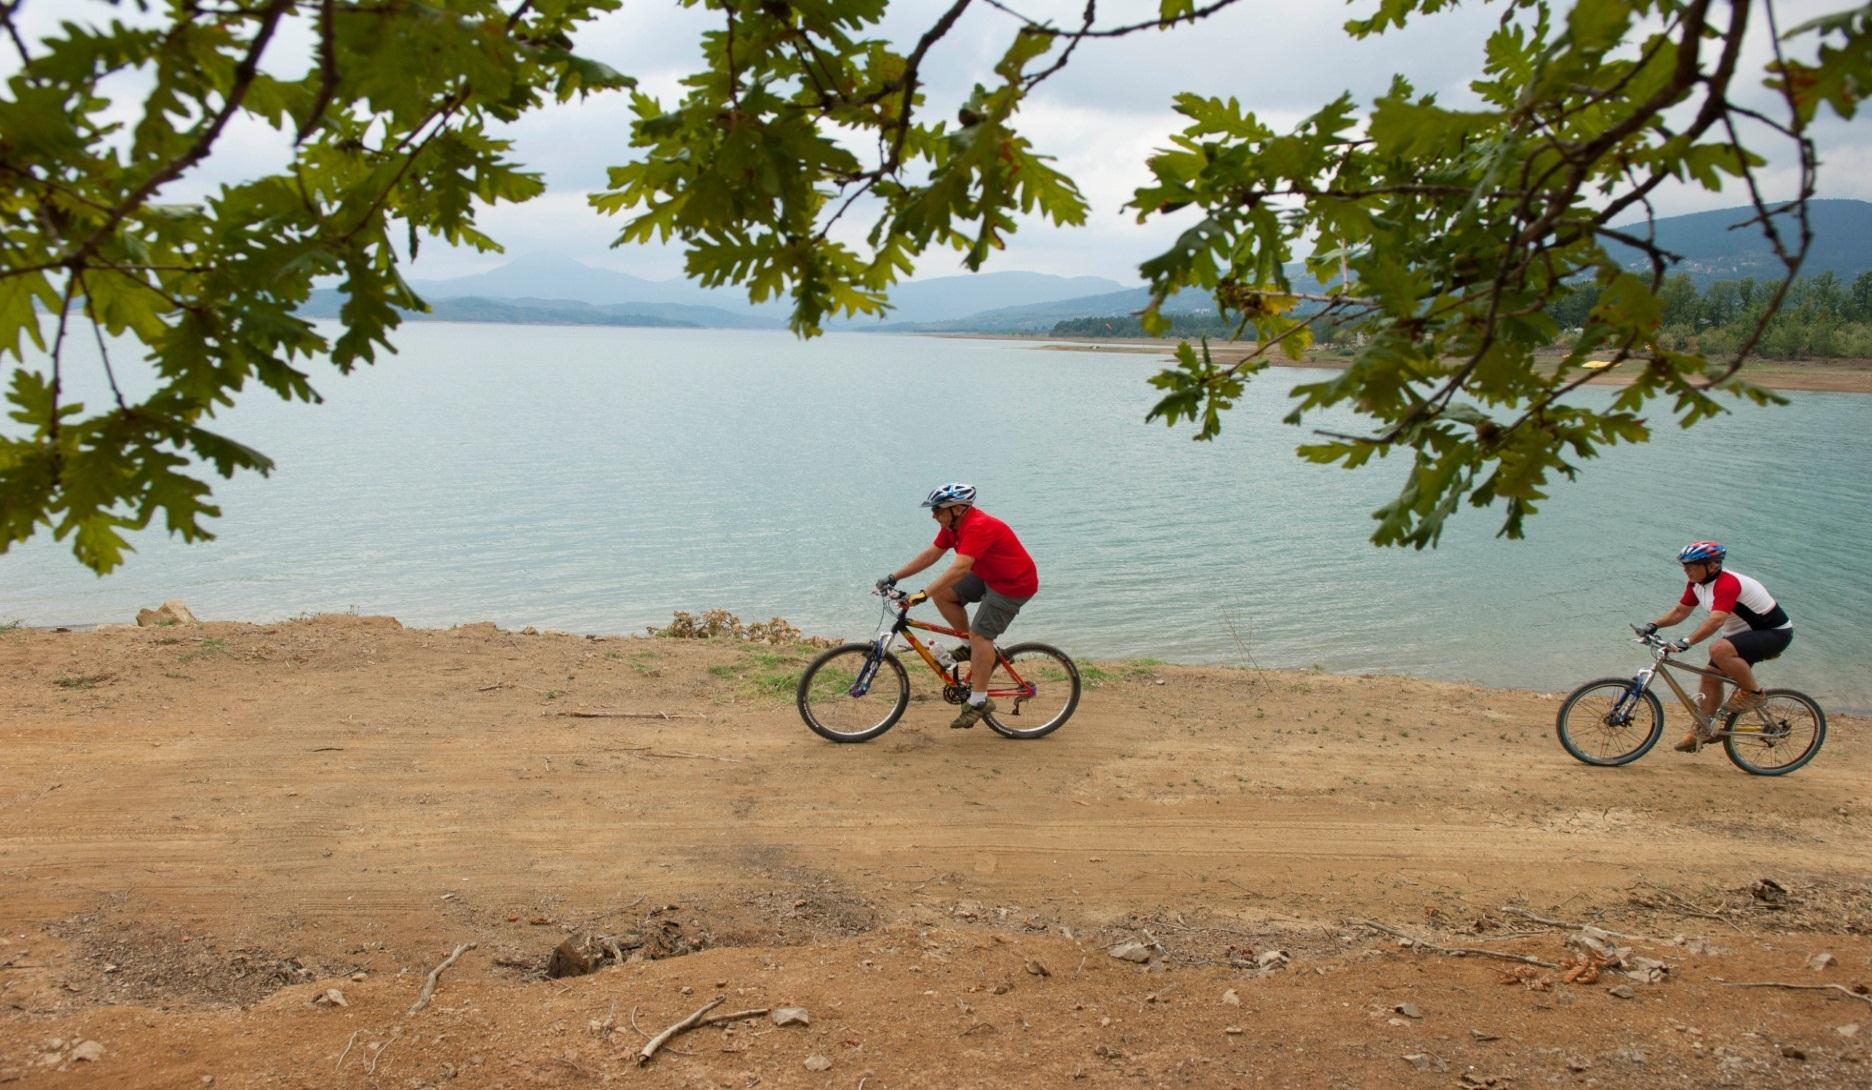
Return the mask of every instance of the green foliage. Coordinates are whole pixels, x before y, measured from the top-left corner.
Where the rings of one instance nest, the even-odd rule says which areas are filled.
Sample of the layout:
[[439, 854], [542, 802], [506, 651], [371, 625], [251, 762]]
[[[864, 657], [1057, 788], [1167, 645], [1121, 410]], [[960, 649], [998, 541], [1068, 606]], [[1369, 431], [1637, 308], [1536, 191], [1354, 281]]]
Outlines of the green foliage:
[[[1412, 462], [1397, 497], [1374, 513], [1376, 543], [1432, 546], [1460, 504], [1503, 506], [1502, 535], [1518, 537], [1557, 476], [1570, 478], [1604, 446], [1648, 439], [1651, 401], [1663, 397], [1684, 426], [1725, 410], [1716, 393], [1767, 403], [1778, 399], [1737, 376], [1787, 289], [1780, 283], [1762, 292], [1757, 325], [1721, 360], [1666, 335], [1671, 318], [1697, 295], [1665, 274], [1674, 257], [1635, 233], [1609, 226], [1647, 211], [1646, 196], [1664, 182], [1689, 182], [1712, 190], [1743, 183], [1754, 196], [1762, 156], [1734, 145], [1728, 96], [1750, 7], [1685, 0], [1589, 0], [1566, 8], [1540, 0], [1507, 4], [1473, 88], [1483, 108], [1453, 111], [1399, 79], [1361, 117], [1344, 97], [1280, 134], [1231, 103], [1179, 97], [1185, 127], [1150, 164], [1155, 180], [1133, 196], [1138, 216], [1201, 215], [1165, 253], [1143, 264], [1158, 304], [1185, 287], [1213, 290], [1221, 313], [1292, 353], [1320, 322], [1338, 321], [1359, 345], [1345, 373], [1298, 389], [1290, 424], [1321, 410], [1352, 408], [1370, 427], [1351, 433], [1323, 433], [1299, 450], [1307, 459], [1354, 468], [1399, 450]], [[1846, 117], [1869, 88], [1864, 61], [1872, 8], [1811, 25], [1782, 44], [1818, 49], [1816, 65], [1771, 66], [1769, 83], [1805, 80], [1787, 98], [1781, 130], [1803, 165], [1799, 192], [1812, 193], [1812, 146], [1803, 128], [1821, 102]], [[1187, 352], [1152, 382], [1168, 392], [1152, 415], [1195, 424], [1197, 439], [1211, 437], [1254, 362], [1217, 368], [1205, 352]], [[1810, 241], [1803, 204], [1776, 216], [1755, 196], [1759, 222], [1792, 277]], [[1604, 412], [1569, 404], [1565, 395], [1596, 373], [1582, 366], [1596, 356], [1636, 374], [1634, 383]], [[1375, 15], [1347, 27], [1354, 35], [1378, 34], [1446, 6], [1439, 0], [1382, 0]], [[1327, 289], [1310, 311], [1299, 311], [1284, 267], [1296, 258]], [[1558, 369], [1536, 368], [1533, 353], [1559, 336], [1561, 307], [1580, 329]], [[1648, 255], [1651, 268], [1633, 273], [1607, 254], [1614, 240]]]
[[[0, 553], [45, 528], [100, 574], [123, 562], [127, 533], [157, 522], [189, 542], [213, 536], [203, 523], [219, 514], [204, 476], [271, 471], [268, 457], [212, 431], [207, 423], [252, 383], [290, 400], [318, 401], [306, 365], [324, 357], [342, 374], [388, 350], [399, 307], [424, 308], [397, 273], [392, 237], [414, 253], [424, 235], [488, 250], [499, 247], [474, 227], [477, 204], [524, 200], [541, 192], [541, 180], [514, 163], [486, 123], [511, 120], [532, 107], [630, 82], [568, 51], [569, 32], [619, 0], [564, 0], [516, 7], [489, 0], [322, 4], [291, 0], [215, 6], [166, 0], [138, 27], [108, 18], [115, 4], [68, 5], [67, 22], [45, 39], [27, 43], [13, 24], [14, 3], [0, 11], [21, 63], [0, 92], [0, 319], [0, 356], [13, 358], [5, 397], [16, 428], [0, 436]], [[165, 188], [207, 159], [240, 116], [296, 137], [291, 162], [276, 173], [220, 189], [200, 204], [160, 203]], [[68, 398], [70, 341], [79, 336], [97, 343], [113, 398], [89, 407]], [[344, 330], [331, 340], [295, 313], [318, 276], [341, 277]], [[127, 365], [146, 368], [156, 380], [140, 401], [125, 396], [116, 378]], [[314, 42], [312, 57], [282, 57], [279, 41], [296, 21]], [[110, 78], [150, 88], [140, 107], [105, 97]], [[131, 339], [142, 358], [112, 357], [105, 337]], [[49, 366], [26, 360], [26, 342], [50, 356]], [[295, 80], [269, 73], [304, 66]]]
[[[794, 331], [813, 336], [829, 314], [882, 314], [888, 288], [911, 267], [910, 258], [932, 246], [952, 246], [976, 270], [1015, 231], [1015, 212], [1038, 213], [1060, 225], [1082, 224], [1087, 208], [1076, 187], [1012, 127], [1014, 116], [1032, 82], [1031, 69], [1056, 46], [1052, 36], [1022, 29], [994, 68], [995, 82], [976, 85], [950, 124], [917, 122], [914, 111], [923, 102], [919, 72], [930, 37], [907, 57], [866, 33], [874, 30], [887, 5], [885, 0], [836, 4], [774, 4], [749, 0], [683, 0], [723, 13], [722, 29], [704, 35], [706, 69], [686, 79], [687, 93], [672, 105], [637, 94], [631, 140], [641, 157], [610, 172], [610, 188], [591, 199], [601, 212], [632, 212], [617, 242], [680, 239], [687, 248], [686, 272], [704, 285], [743, 284], [754, 301], [790, 294]], [[829, 237], [831, 228], [859, 198], [871, 198], [873, 222], [862, 252]], [[845, 148], [875, 141], [879, 158], [868, 165]], [[954, 8], [931, 33], [940, 38], [961, 12]]]
[[[1131, 205], [1140, 219], [1177, 215], [1182, 229], [1168, 249], [1140, 266], [1156, 297], [1140, 324], [1155, 336], [1174, 328], [1163, 304], [1184, 287], [1208, 291], [1227, 337], [1260, 342], [1248, 361], [1218, 366], [1205, 344], [1182, 344], [1149, 416], [1211, 438], [1268, 350], [1299, 357], [1321, 338], [1358, 346], [1347, 372], [1299, 390], [1290, 420], [1351, 408], [1367, 426], [1303, 446], [1303, 456], [1352, 468], [1399, 450], [1413, 462], [1398, 498], [1376, 513], [1376, 542], [1431, 545], [1460, 503], [1504, 506], [1503, 534], [1517, 537], [1551, 484], [1608, 443], [1643, 441], [1656, 398], [1684, 425], [1724, 410], [1716, 394], [1772, 400], [1737, 375], [1743, 357], [1770, 343], [1787, 284], [1761, 285], [1759, 320], [1726, 360], [1667, 332], [1688, 298], [1665, 290], [1673, 255], [1614, 225], [1639, 216], [1660, 184], [1746, 188], [1791, 280], [1811, 239], [1804, 212], [1817, 158], [1806, 127], [1824, 112], [1851, 119], [1872, 83], [1872, 5], [1790, 30], [1764, 76], [1784, 105], [1765, 129], [1731, 104], [1752, 5], [1699, 0], [1503, 0], [1473, 86], [1480, 104], [1456, 110], [1398, 80], [1368, 105], [1341, 95], [1283, 133], [1232, 98], [1175, 97], [1183, 126], [1154, 157]], [[67, 1], [68, 19], [48, 38], [27, 42], [6, 3], [0, 18], [19, 63], [0, 96], [0, 356], [13, 358], [4, 396], [13, 428], [0, 436], [0, 551], [47, 530], [99, 573], [122, 563], [128, 533], [157, 523], [193, 542], [217, 513], [206, 476], [271, 470], [267, 456], [212, 431], [213, 417], [252, 384], [289, 400], [318, 401], [308, 366], [323, 358], [344, 374], [390, 350], [400, 311], [426, 309], [400, 276], [394, 241], [415, 255], [423, 239], [498, 250], [475, 223], [479, 207], [537, 196], [542, 186], [489, 131], [541, 105], [634, 82], [571, 51], [574, 34], [622, 0], [254, 0], [246, 5], [149, 0], [125, 23], [112, 0]], [[951, 3], [906, 53], [879, 35], [889, 0], [682, 0], [714, 14], [701, 65], [673, 103], [634, 94], [630, 158], [592, 203], [624, 218], [617, 242], [680, 240], [693, 278], [792, 301], [792, 328], [811, 336], [828, 315], [882, 313], [891, 287], [929, 249], [953, 248], [975, 270], [1007, 242], [1021, 215], [1071, 227], [1088, 213], [1078, 189], [1018, 128], [1020, 108], [1039, 84], [1099, 39], [1196, 23], [1235, 1], [1159, 0], [1155, 16], [1130, 26], [1037, 24], [994, 4], [1012, 30], [992, 69], [958, 103], [929, 103], [921, 68], [971, 3]], [[238, 117], [293, 135], [290, 163], [192, 204], [164, 203], [165, 189], [209, 158]], [[1736, 122], [1787, 141], [1800, 165], [1792, 210], [1771, 218], [1756, 174], [1765, 159], [1733, 137]], [[1375, 36], [1454, 6], [1454, 0], [1368, 0], [1347, 33]], [[69, 337], [96, 340], [112, 399], [86, 407], [68, 395]], [[1566, 403], [1596, 356], [1635, 372], [1634, 383], [1603, 413]], [[342, 330], [329, 339], [298, 313], [318, 276], [339, 282]], [[1560, 335], [1552, 310], [1581, 298], [1575, 346], [1557, 370], [1533, 367], [1533, 351]], [[132, 401], [116, 381], [125, 365], [153, 376], [153, 391]], [[1651, 267], [1635, 274], [1607, 255], [1612, 240], [1647, 254]], [[1297, 259], [1325, 292], [1296, 293], [1285, 266]], [[111, 358], [106, 338], [128, 338], [140, 359]], [[140, 107], [106, 94], [120, 85], [147, 88]], [[279, 57], [296, 26], [311, 56]], [[833, 237], [848, 212], [870, 229]]]

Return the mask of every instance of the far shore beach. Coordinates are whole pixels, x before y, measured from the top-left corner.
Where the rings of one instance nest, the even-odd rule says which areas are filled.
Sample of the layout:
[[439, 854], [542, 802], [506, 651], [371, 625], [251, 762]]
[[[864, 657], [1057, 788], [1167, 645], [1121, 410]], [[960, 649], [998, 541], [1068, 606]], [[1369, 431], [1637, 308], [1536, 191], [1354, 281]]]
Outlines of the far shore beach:
[[[1744, 366], [1741, 375], [1755, 384], [1775, 390], [1872, 393], [1872, 359], [1846, 358], [1802, 360], [1753, 360]], [[972, 339], [1031, 340], [1035, 349], [1059, 351], [1102, 351], [1132, 355], [1151, 355], [1169, 359], [1175, 350], [1176, 341], [1141, 337], [1072, 337], [939, 333], [932, 336]], [[1343, 369], [1349, 366], [1349, 358], [1311, 353], [1296, 362], [1279, 353], [1269, 353], [1270, 366]], [[1216, 361], [1230, 364], [1248, 356], [1257, 346], [1250, 342], [1210, 342], [1209, 349]], [[1632, 381], [1630, 374], [1614, 371], [1591, 379], [1593, 384], [1626, 385]], [[1561, 353], [1543, 353], [1539, 360], [1547, 365], [1558, 361]]]

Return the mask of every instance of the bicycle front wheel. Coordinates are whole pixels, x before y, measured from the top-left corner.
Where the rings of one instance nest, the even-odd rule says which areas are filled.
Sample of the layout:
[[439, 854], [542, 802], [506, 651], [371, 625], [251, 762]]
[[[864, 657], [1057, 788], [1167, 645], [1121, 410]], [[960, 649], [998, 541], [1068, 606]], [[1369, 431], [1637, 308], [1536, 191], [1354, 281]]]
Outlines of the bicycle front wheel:
[[869, 740], [888, 730], [904, 714], [909, 698], [909, 679], [897, 656], [887, 652], [877, 659], [875, 644], [849, 643], [826, 650], [808, 665], [797, 687], [797, 706], [805, 722], [818, 735], [834, 742], [849, 743]]
[[[1042, 737], [1061, 727], [1075, 711], [1081, 692], [1081, 679], [1075, 664], [1064, 652], [1043, 643], [1026, 643], [1003, 649], [1002, 656], [1007, 662], [997, 660], [988, 691], [998, 707], [984, 718], [993, 730], [1011, 739], [1033, 739]], [[1012, 664], [1012, 677], [1007, 664]]]
[[1589, 682], [1572, 692], [1560, 708], [1556, 723], [1558, 739], [1569, 755], [1586, 764], [1604, 767], [1624, 765], [1643, 757], [1659, 740], [1663, 726], [1663, 708], [1656, 695], [1647, 690], [1638, 690], [1630, 678], [1607, 678]]
[[1724, 725], [1724, 749], [1730, 761], [1750, 774], [1770, 776], [1787, 774], [1805, 765], [1817, 754], [1826, 735], [1825, 714], [1811, 698], [1791, 690], [1767, 690], [1764, 704], [1757, 708], [1730, 714]]

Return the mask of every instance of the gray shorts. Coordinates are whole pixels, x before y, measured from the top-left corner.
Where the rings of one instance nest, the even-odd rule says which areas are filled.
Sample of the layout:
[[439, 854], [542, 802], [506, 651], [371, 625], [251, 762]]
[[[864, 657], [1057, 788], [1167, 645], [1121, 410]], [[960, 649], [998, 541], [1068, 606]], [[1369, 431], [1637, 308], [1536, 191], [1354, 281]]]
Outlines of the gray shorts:
[[979, 603], [970, 620], [970, 632], [994, 640], [1000, 637], [1030, 597], [1013, 598], [993, 590], [977, 575], [971, 573], [962, 577], [955, 585], [955, 591], [959, 600], [965, 604]]

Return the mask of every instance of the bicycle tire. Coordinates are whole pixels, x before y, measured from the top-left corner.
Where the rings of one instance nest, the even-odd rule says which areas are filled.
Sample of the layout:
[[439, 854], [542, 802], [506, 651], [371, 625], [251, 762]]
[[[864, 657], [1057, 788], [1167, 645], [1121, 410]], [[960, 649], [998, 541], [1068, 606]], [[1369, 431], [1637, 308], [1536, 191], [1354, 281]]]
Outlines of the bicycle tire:
[[[852, 698], [848, 692], [876, 650], [872, 643], [847, 643], [825, 650], [807, 666], [796, 689], [796, 705], [807, 726], [819, 736], [838, 743], [863, 742], [881, 735], [897, 722], [906, 710], [910, 694], [909, 678], [897, 656], [885, 651], [864, 697]], [[882, 712], [882, 717], [874, 720], [870, 710], [860, 712], [855, 729], [843, 725], [841, 712], [863, 705]]]
[[[1788, 774], [1806, 765], [1819, 751], [1826, 735], [1825, 715], [1817, 703], [1802, 693], [1785, 689], [1770, 689], [1764, 693], [1766, 700], [1760, 709], [1731, 713], [1724, 722], [1724, 750], [1731, 762], [1751, 775], [1776, 776]], [[1781, 764], [1768, 764], [1754, 759], [1756, 752], [1773, 753], [1783, 741], [1792, 741], [1802, 725], [1790, 723], [1789, 712], [1796, 714], [1801, 710], [1811, 713], [1812, 723], [1804, 728], [1811, 731], [1812, 737], [1793, 759]], [[1757, 722], [1764, 720], [1787, 729], [1779, 735], [1749, 733], [1738, 735], [1732, 732], [1743, 717], [1755, 717]], [[1790, 705], [1799, 706], [1786, 712], [1776, 713]]]
[[[1624, 723], [1610, 723], [1606, 721], [1635, 685], [1631, 678], [1603, 678], [1588, 682], [1575, 689], [1563, 703], [1556, 717], [1556, 733], [1563, 748], [1578, 761], [1597, 767], [1616, 767], [1636, 761], [1650, 751], [1663, 733], [1663, 707], [1657, 696], [1646, 688], [1638, 705], [1649, 712], [1648, 728], [1638, 722], [1637, 707]], [[1593, 719], [1586, 718], [1590, 713], [1576, 710], [1597, 692], [1611, 703]], [[1585, 747], [1580, 743], [1593, 731], [1600, 732], [1607, 741], [1617, 743], [1607, 748], [1612, 752], [1599, 752], [1597, 747]], [[1623, 739], [1631, 737], [1634, 727], [1643, 732], [1635, 745], [1620, 749]]]
[[[1075, 711], [1082, 692], [1082, 681], [1076, 665], [1071, 658], [1057, 648], [1045, 644], [1029, 642], [1002, 649], [1002, 654], [1019, 667], [1021, 658], [1026, 657], [1034, 668], [1022, 671], [1024, 677], [1036, 686], [1038, 693], [1054, 693], [1058, 685], [1067, 687], [1066, 701], [1044, 721], [1033, 725], [1022, 724], [1015, 719], [1016, 713], [1011, 703], [983, 717], [990, 727], [1005, 737], [1020, 740], [1038, 739], [1052, 733], [1065, 723]], [[1043, 678], [1039, 676], [1040, 659], [1049, 659], [1056, 669], [1048, 672], [1054, 676]], [[1042, 701], [1042, 707], [1053, 707], [1052, 699], [1037, 696], [1033, 699]]]

